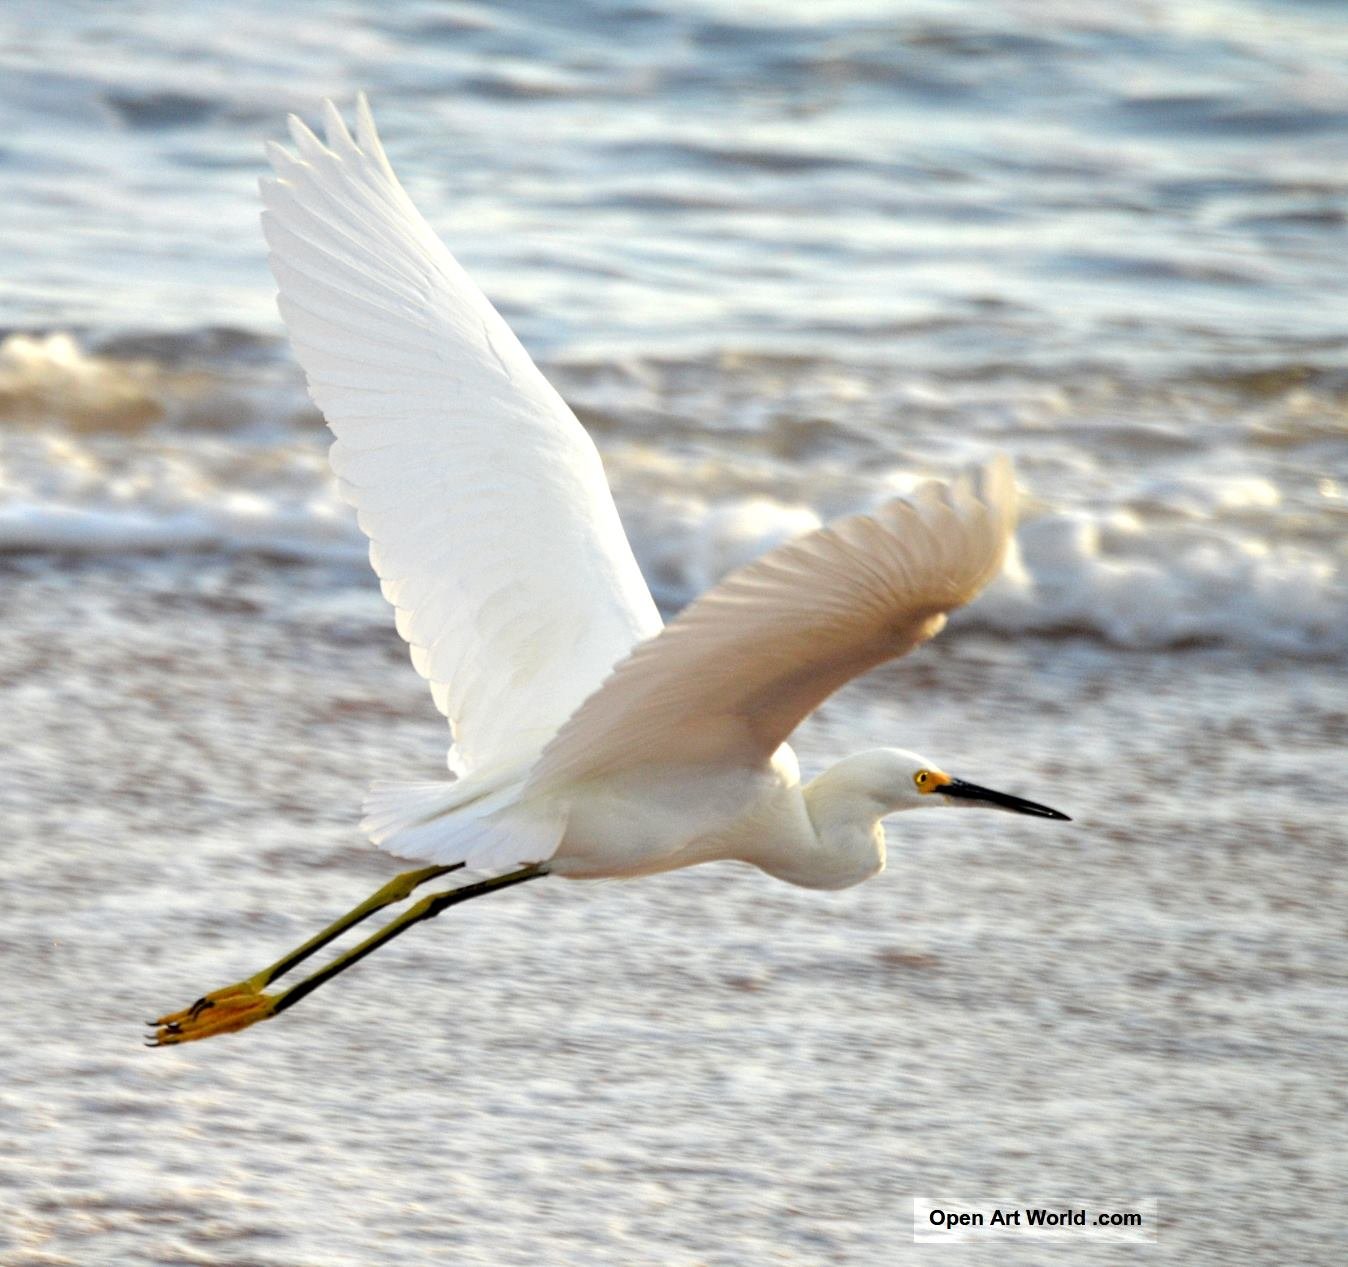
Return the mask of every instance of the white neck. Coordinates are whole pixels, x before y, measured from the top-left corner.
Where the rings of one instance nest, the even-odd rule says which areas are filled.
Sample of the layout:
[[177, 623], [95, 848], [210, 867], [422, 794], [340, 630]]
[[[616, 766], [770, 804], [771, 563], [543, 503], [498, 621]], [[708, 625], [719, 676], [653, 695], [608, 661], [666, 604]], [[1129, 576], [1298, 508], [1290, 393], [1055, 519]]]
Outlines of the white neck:
[[841, 889], [858, 884], [881, 871], [885, 863], [885, 836], [880, 821], [887, 809], [875, 799], [859, 794], [842, 761], [800, 789], [815, 839], [815, 847], [779, 860], [772, 873], [789, 882], [816, 889]]

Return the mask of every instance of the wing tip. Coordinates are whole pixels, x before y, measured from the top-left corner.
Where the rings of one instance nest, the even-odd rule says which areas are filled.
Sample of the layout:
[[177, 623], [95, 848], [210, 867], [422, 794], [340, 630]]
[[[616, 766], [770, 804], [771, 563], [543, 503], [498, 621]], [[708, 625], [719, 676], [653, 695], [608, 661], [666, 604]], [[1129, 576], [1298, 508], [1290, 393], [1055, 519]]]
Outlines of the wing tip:
[[274, 168], [281, 164], [290, 164], [297, 161], [293, 155], [278, 141], [268, 138], [264, 143], [264, 151]]
[[944, 484], [933, 481], [919, 488], [912, 497], [913, 504], [920, 505], [932, 498], [963, 519], [980, 511], [989, 512], [1001, 536], [1010, 536], [1017, 518], [1018, 493], [1014, 464], [1007, 454], [999, 453], [984, 461], [968, 466], [953, 480]]
[[1004, 453], [998, 453], [976, 470], [975, 485], [980, 500], [987, 506], [1014, 510], [1017, 497], [1017, 488], [1014, 464], [1010, 456]]
[[355, 108], [356, 120], [356, 138], [361, 149], [390, 179], [394, 178], [391, 166], [379, 136], [368, 96], [364, 90], [359, 90], [356, 96]]
[[324, 98], [321, 107], [326, 144], [330, 150], [351, 157], [360, 158], [360, 152], [338, 107], [331, 98]]
[[391, 166], [379, 137], [368, 95], [363, 89], [355, 94], [355, 132], [348, 125], [336, 101], [330, 97], [323, 98], [319, 108], [324, 136], [324, 140], [296, 113], [289, 113], [286, 120], [288, 133], [297, 153], [293, 154], [275, 141], [266, 141], [267, 156], [278, 175], [284, 176], [287, 170], [299, 165], [321, 165], [326, 162], [367, 161], [396, 183]]
[[286, 115], [287, 130], [294, 144], [298, 147], [302, 147], [308, 142], [317, 140], [310, 128], [297, 113], [291, 112]]

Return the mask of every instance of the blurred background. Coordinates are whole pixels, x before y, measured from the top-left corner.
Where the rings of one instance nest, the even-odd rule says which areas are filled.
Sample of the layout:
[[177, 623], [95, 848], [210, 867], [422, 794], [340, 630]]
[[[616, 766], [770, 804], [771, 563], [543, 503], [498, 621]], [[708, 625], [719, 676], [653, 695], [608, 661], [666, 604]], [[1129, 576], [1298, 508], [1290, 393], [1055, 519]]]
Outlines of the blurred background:
[[[1344, 255], [1348, 202], [1348, 12], [1331, 0], [988, 0], [637, 0], [633, 3], [13, 3], [0, 13], [0, 944], [11, 1021], [0, 1032], [0, 1256], [6, 1264], [727, 1264], [907, 1261], [911, 1195], [1059, 1199], [1159, 1196], [1161, 1262], [1339, 1262], [1348, 1246], [1339, 1191], [1345, 1157], [1342, 746], [1348, 736]], [[1062, 807], [1070, 828], [975, 814], [891, 822], [889, 874], [846, 894], [801, 893], [731, 865], [616, 886], [529, 886], [418, 931], [275, 1025], [199, 1047], [143, 1052], [138, 1023], [270, 961], [392, 873], [354, 827], [368, 778], [435, 776], [447, 737], [401, 645], [325, 464], [326, 435], [283, 340], [257, 219], [263, 141], [364, 88], [406, 188], [597, 438], [641, 566], [667, 613], [769, 545], [1000, 450], [1014, 456], [1026, 501], [1018, 551], [1003, 577], [934, 644], [832, 700], [799, 735], [807, 774], [849, 750], [892, 742], [919, 749], [964, 776]], [[1042, 1263], [1044, 1246], [1005, 1244], [998, 1261]], [[987, 1262], [990, 1250], [943, 1248], [942, 1263]]]

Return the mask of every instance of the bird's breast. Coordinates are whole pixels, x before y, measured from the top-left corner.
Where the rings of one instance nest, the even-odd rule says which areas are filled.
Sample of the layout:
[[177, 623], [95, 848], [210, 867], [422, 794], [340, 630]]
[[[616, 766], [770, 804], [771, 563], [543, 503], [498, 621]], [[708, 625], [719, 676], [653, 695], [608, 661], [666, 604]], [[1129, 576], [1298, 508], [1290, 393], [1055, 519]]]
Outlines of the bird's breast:
[[627, 772], [585, 784], [571, 791], [565, 835], [551, 861], [553, 873], [573, 878], [596, 878], [646, 875], [709, 861], [736, 858], [752, 862], [765, 834], [797, 829], [804, 814], [798, 787], [788, 786], [776, 766], [752, 770], [717, 767], [681, 766]]

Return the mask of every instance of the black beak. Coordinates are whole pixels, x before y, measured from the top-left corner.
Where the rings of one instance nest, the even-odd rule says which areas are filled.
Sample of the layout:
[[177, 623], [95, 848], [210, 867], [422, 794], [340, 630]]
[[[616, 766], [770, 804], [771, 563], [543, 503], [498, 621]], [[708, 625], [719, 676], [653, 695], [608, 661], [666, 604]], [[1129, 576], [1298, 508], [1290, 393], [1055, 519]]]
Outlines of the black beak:
[[940, 788], [938, 792], [950, 797], [984, 804], [1027, 815], [1070, 822], [1069, 816], [1043, 805], [1014, 796], [969, 783], [959, 779], [952, 779], [950, 783]]

